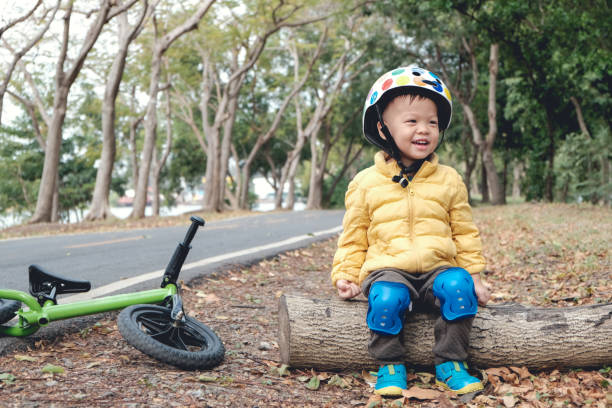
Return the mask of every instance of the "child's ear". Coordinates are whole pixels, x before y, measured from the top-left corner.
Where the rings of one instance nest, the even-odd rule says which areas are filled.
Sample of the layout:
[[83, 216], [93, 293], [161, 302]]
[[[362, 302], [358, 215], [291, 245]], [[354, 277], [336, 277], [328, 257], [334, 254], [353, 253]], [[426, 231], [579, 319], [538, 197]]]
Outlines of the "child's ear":
[[377, 126], [378, 132], [380, 136], [383, 140], [386, 140], [386, 137], [382, 131], [382, 126], [380, 122], [377, 122]]

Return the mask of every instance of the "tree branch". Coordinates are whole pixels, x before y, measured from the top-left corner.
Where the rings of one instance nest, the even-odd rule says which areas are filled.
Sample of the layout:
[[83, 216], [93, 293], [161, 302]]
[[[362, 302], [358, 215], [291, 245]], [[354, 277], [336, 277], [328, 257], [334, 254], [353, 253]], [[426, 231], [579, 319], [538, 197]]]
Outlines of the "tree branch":
[[1, 39], [3, 33], [12, 27], [19, 23], [24, 21], [30, 17], [42, 3], [42, 0], [38, 0], [34, 7], [24, 15], [14, 20], [9, 22], [8, 24], [3, 27], [0, 27], [0, 37]]

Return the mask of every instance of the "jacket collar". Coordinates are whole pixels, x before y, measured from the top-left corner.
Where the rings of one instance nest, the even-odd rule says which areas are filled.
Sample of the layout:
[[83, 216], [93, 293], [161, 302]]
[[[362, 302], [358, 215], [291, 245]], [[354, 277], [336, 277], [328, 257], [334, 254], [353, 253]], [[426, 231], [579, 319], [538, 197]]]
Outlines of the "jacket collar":
[[[399, 173], [400, 169], [396, 161], [383, 151], [380, 151], [376, 153], [374, 160], [376, 169], [383, 174], [391, 178]], [[433, 173], [437, 168], [439, 160], [437, 153], [433, 153], [432, 156], [431, 161], [427, 160], [423, 163], [420, 169], [415, 176], [415, 178], [427, 177]]]

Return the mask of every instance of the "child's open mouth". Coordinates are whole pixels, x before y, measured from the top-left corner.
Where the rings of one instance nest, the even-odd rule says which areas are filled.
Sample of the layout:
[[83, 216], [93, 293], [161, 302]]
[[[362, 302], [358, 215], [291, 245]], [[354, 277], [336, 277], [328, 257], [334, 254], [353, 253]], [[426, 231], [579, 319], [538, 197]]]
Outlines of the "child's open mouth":
[[425, 140], [416, 140], [412, 142], [413, 144], [425, 146], [429, 144], [429, 141]]

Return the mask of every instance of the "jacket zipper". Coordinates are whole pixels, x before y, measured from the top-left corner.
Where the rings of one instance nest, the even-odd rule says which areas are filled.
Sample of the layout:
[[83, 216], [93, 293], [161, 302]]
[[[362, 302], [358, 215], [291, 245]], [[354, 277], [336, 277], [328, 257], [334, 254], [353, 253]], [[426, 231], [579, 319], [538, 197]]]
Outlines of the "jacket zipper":
[[[415, 192], [413, 188], [413, 183], [409, 180], [407, 188], [408, 192], [409, 208], [409, 221], [410, 239], [413, 246], [415, 242], [415, 234], [414, 229], [415, 225], [414, 206], [414, 198]], [[422, 264], [420, 255], [417, 251], [416, 255], [417, 263], [416, 261], [417, 272], [421, 272], [422, 268]]]
[[413, 244], [414, 242], [414, 208], [413, 210], [414, 205], [413, 198], [414, 192], [412, 188], [412, 184], [409, 180], [407, 188], [409, 205], [409, 223], [410, 239]]

